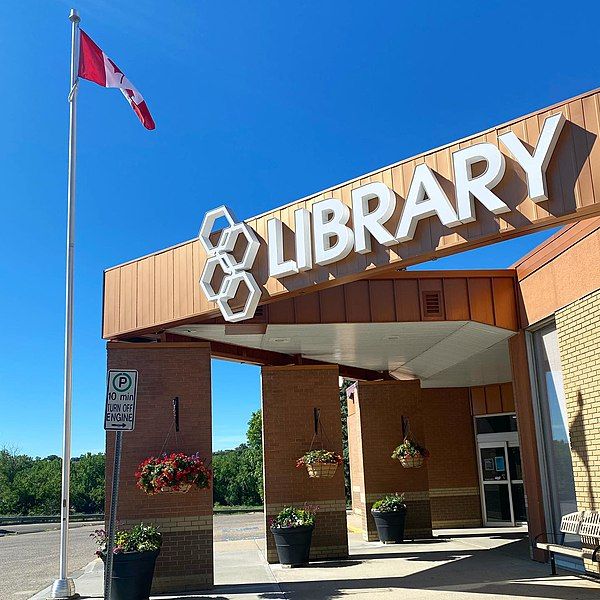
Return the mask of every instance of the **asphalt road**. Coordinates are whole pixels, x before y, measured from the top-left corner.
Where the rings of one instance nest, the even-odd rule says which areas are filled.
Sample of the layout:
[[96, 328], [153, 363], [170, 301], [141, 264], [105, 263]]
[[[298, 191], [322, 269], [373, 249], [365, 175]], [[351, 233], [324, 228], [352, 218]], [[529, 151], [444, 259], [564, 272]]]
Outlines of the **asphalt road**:
[[[0, 600], [18, 600], [27, 599], [53, 582], [58, 573], [59, 539], [59, 524], [27, 524], [25, 525], [9, 525], [0, 527]], [[261, 512], [241, 514], [217, 514], [214, 518], [214, 541], [254, 539], [264, 536], [264, 518]], [[104, 525], [100, 523], [73, 523], [70, 532], [69, 566], [72, 573], [81, 569], [94, 559], [95, 543], [88, 535], [95, 529]]]
[[[58, 574], [60, 532], [57, 524], [34, 525], [4, 525], [0, 530], [0, 600], [14, 600], [28, 598], [52, 583]], [[78, 571], [94, 559], [95, 543], [89, 536], [91, 532], [102, 524], [74, 523], [70, 530], [69, 565], [71, 571]]]

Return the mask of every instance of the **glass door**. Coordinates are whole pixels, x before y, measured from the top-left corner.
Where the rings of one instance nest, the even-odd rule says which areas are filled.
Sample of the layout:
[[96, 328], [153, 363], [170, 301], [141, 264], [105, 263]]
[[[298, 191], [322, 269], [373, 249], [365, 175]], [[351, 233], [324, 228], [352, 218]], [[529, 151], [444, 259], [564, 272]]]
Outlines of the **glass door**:
[[513, 516], [515, 525], [525, 523], [527, 518], [524, 487], [522, 471], [520, 447], [517, 445], [512, 445], [508, 441], [507, 448], [511, 493], [511, 498], [513, 510]]
[[475, 417], [475, 424], [478, 446], [478, 458], [481, 489], [483, 521], [486, 526], [513, 526], [527, 521], [524, 487], [516, 416], [513, 412], [501, 414], [485, 415]]
[[480, 474], [483, 492], [483, 504], [484, 512], [483, 519], [485, 525], [513, 525], [515, 521], [512, 504], [512, 492], [508, 465], [507, 442], [502, 442], [479, 443]]

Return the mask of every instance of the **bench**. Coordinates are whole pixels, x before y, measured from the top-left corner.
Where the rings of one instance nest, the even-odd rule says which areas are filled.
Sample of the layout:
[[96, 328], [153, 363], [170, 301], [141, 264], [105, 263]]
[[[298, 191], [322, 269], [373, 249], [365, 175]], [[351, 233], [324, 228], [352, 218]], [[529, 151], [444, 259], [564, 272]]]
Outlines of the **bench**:
[[[561, 520], [559, 540], [550, 538], [557, 537], [547, 532], [536, 536], [533, 542], [534, 546], [549, 553], [552, 575], [556, 575], [555, 554], [568, 556], [595, 561], [600, 560], [600, 511], [582, 511], [564, 515]], [[565, 545], [565, 538], [567, 534], [580, 536], [582, 548]], [[545, 542], [541, 539], [545, 537]]]

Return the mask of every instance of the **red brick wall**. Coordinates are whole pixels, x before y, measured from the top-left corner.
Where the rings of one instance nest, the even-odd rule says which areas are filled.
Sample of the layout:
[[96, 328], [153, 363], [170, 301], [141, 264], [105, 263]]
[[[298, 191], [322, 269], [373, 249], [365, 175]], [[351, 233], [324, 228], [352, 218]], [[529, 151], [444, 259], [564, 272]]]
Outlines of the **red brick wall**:
[[423, 411], [426, 424], [425, 430], [426, 444], [432, 455], [428, 463], [430, 496], [432, 520], [434, 528], [455, 527], [478, 527], [482, 524], [480, 492], [475, 439], [469, 394], [469, 388], [431, 388], [422, 390]]
[[[348, 555], [343, 468], [339, 468], [332, 479], [310, 479], [305, 469], [296, 469], [295, 460], [310, 449], [314, 433], [313, 408], [320, 408], [320, 419], [328, 441], [326, 449], [342, 453], [338, 370], [337, 366], [262, 367], [262, 399], [264, 458], [265, 511], [267, 525], [272, 517], [287, 504], [302, 507], [305, 503], [319, 506], [310, 558], [340, 558]], [[277, 562], [277, 556], [272, 535], [267, 526], [267, 557], [269, 562]]]
[[[149, 497], [136, 487], [134, 473], [141, 462], [150, 455], [159, 455], [172, 421], [172, 399], [178, 395], [180, 410], [180, 430], [177, 443], [172, 435], [164, 451], [198, 452], [210, 462], [212, 453], [210, 345], [203, 343], [173, 343], [137, 344], [112, 342], [108, 344], [108, 369], [138, 369], [138, 392], [136, 412], [136, 430], [123, 434], [123, 442], [117, 518], [120, 525], [126, 527], [141, 521], [158, 524], [163, 534], [163, 547], [157, 563], [153, 587], [154, 592], [180, 591], [213, 587], [212, 508], [212, 492], [208, 490], [191, 490], [185, 494], [160, 494]], [[114, 456], [114, 433], [107, 433], [106, 513], [108, 516]]]
[[[431, 518], [429, 500], [428, 463], [417, 469], [404, 469], [399, 462], [391, 458], [391, 453], [402, 440], [402, 416], [408, 417], [412, 439], [425, 444], [425, 435], [420, 386], [420, 381], [394, 381], [366, 382], [360, 381], [354, 399], [356, 413], [353, 419], [359, 418], [360, 430], [353, 423], [349, 434], [352, 458], [362, 456], [362, 465], [357, 468], [352, 466], [353, 473], [363, 470], [364, 488], [354, 493], [354, 497], [359, 499], [359, 505], [353, 509], [361, 515], [363, 534], [367, 540], [377, 540], [376, 529], [370, 511], [373, 502], [383, 495], [395, 492], [405, 492], [408, 508], [406, 530], [407, 536], [423, 537], [431, 535]], [[354, 478], [353, 485], [358, 487], [361, 483]], [[360, 452], [355, 449], [356, 443], [360, 444]]]

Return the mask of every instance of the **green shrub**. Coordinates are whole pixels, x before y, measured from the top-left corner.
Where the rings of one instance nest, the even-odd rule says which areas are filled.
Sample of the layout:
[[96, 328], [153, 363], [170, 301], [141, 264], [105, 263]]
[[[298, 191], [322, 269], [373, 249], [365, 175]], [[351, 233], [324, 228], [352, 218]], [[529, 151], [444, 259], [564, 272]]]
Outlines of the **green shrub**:
[[406, 509], [406, 506], [403, 492], [402, 494], [394, 493], [396, 494], [387, 495], [380, 499], [376, 501], [373, 505], [371, 510], [375, 511], [386, 512], [393, 512], [400, 511]]
[[285, 528], [292, 527], [313, 526], [315, 522], [317, 507], [310, 507], [298, 508], [291, 506], [284, 508], [279, 514], [270, 521], [270, 526], [273, 528]]
[[[115, 533], [114, 554], [129, 552], [141, 552], [156, 551], [161, 547], [162, 541], [162, 536], [157, 527], [152, 525], [147, 525], [141, 523], [128, 530], [120, 530]], [[89, 536], [94, 538], [99, 547], [96, 553], [99, 557], [105, 555], [107, 547], [107, 535], [105, 529], [98, 529]]]
[[300, 468], [310, 464], [320, 463], [333, 464], [342, 464], [343, 460], [342, 456], [332, 451], [322, 450], [311, 450], [306, 453], [296, 461], [296, 467]]

